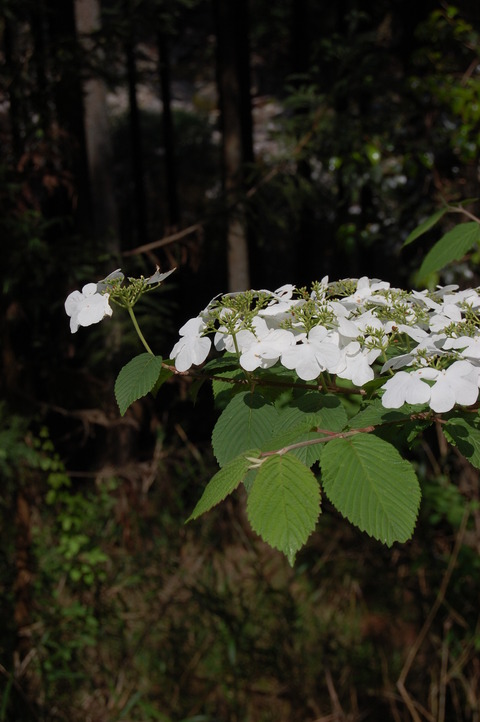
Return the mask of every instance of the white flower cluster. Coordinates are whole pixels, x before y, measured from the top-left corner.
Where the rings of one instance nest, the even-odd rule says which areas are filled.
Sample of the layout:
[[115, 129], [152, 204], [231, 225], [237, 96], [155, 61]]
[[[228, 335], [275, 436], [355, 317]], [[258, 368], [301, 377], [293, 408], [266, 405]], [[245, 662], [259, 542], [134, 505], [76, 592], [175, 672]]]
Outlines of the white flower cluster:
[[84, 285], [81, 292], [76, 290], [69, 294], [64, 304], [65, 312], [70, 318], [70, 331], [75, 334], [80, 326], [86, 327], [101, 321], [107, 316], [112, 316], [113, 311], [110, 305], [110, 299], [116, 300], [119, 305], [128, 306], [133, 306], [136, 300], [146, 291], [161, 284], [175, 269], [162, 273], [157, 266], [156, 272], [148, 278], [128, 279], [131, 285], [127, 287], [122, 286], [125, 277], [122, 271], [118, 269], [111, 273], [101, 281]]
[[295, 372], [300, 379], [311, 382], [326, 374], [349, 380], [359, 388], [385, 373], [389, 378], [383, 386], [382, 403], [385, 408], [398, 408], [405, 404], [427, 404], [437, 413], [447, 412], [457, 404], [468, 406], [477, 402], [480, 373], [480, 297], [478, 289], [459, 291], [457, 286], [440, 287], [434, 292], [407, 291], [391, 288], [389, 283], [364, 277], [331, 282], [326, 277], [309, 291], [286, 285], [274, 291], [252, 291], [215, 298], [199, 316], [188, 321], [180, 330], [180, 338], [170, 353], [177, 370], [182, 372], [205, 361], [213, 344], [208, 334], [214, 334], [215, 349], [237, 354], [240, 366], [247, 372], [269, 368], [278, 363]]

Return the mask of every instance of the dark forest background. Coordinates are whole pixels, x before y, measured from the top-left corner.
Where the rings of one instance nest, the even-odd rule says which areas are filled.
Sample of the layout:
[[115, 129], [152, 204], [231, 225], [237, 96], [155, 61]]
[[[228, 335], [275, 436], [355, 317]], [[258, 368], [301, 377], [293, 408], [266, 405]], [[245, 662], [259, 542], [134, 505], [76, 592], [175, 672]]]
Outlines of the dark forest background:
[[[181, 325], [219, 292], [293, 284], [366, 275], [409, 288], [423, 256], [451, 220], [402, 251], [407, 234], [444, 203], [467, 200], [478, 216], [480, 132], [480, 6], [473, 0], [451, 3], [434, 0], [277, 0], [0, 0], [0, 262], [2, 289], [0, 304], [0, 722], [379, 722], [480, 720], [480, 517], [478, 472], [433, 437], [422, 438], [414, 459], [425, 499], [413, 541], [387, 550], [343, 523], [326, 502], [319, 528], [292, 568], [248, 529], [238, 497], [193, 524], [183, 525], [215, 467], [208, 440], [213, 414], [206, 387], [192, 403], [187, 380], [169, 382], [158, 396], [137, 402], [123, 418], [119, 416], [112, 389], [117, 372], [139, 349], [138, 340], [122, 314], [71, 336], [63, 305], [66, 294], [120, 267], [128, 277], [178, 267], [159, 292], [143, 298], [137, 316], [153, 350], [167, 356]], [[428, 281], [479, 286], [477, 253]]]

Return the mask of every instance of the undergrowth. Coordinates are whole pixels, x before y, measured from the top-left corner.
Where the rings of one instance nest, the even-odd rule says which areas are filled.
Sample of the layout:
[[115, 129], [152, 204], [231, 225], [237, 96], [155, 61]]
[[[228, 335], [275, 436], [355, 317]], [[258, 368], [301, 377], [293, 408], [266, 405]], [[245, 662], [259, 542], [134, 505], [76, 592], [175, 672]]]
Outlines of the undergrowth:
[[[412, 542], [387, 550], [342, 522], [327, 504], [316, 534], [291, 569], [284, 557], [257, 539], [239, 512], [242, 500], [232, 500], [206, 518], [183, 525], [215, 464], [200, 442], [191, 443], [177, 425], [178, 443], [159, 434], [150, 461], [125, 468], [103, 469], [90, 478], [68, 476], [45, 431], [37, 431], [33, 440], [23, 428], [20, 433], [36, 455], [35, 497], [31, 499], [33, 567], [30, 618], [21, 659], [4, 651], [1, 662], [0, 719], [6, 722], [154, 722], [284, 722], [376, 720], [478, 720], [480, 631], [478, 609], [480, 524], [475, 505], [466, 519], [464, 501], [478, 499], [478, 474], [455, 457], [438, 455], [437, 468], [422, 468], [425, 524], [421, 522]], [[13, 616], [15, 595], [2, 607]], [[456, 488], [444, 481], [450, 474], [459, 480]]]

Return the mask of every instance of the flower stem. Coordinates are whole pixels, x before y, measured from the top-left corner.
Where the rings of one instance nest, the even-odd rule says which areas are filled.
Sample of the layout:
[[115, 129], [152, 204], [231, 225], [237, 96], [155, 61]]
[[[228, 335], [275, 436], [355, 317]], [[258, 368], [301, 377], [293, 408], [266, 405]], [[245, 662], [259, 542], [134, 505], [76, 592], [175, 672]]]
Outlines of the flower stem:
[[145, 338], [139, 326], [133, 310], [132, 306], [128, 305], [128, 311], [135, 329], [140, 340], [145, 348], [149, 354], [154, 355]]

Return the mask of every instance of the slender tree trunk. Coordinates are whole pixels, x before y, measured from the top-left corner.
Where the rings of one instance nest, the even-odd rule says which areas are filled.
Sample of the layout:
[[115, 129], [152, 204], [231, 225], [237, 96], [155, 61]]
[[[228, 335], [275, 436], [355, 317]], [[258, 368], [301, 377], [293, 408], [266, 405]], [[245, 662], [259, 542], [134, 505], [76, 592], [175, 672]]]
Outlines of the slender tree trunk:
[[253, 161], [252, 123], [250, 91], [250, 73], [248, 31], [248, 9], [247, 0], [214, 0], [214, 7], [217, 29], [217, 80], [221, 115], [224, 186], [229, 212], [227, 222], [227, 251], [228, 283], [230, 291], [247, 289], [250, 285], [248, 227], [245, 210], [241, 202], [244, 167], [245, 163]]
[[79, 230], [86, 236], [90, 236], [92, 232], [92, 201], [90, 189], [84, 123], [83, 92], [77, 45], [73, 0], [46, 0], [50, 38], [49, 48], [52, 54], [51, 62], [58, 76], [53, 89], [58, 127], [58, 140], [62, 149], [63, 170], [71, 175], [75, 188], [75, 197], [66, 198], [67, 194], [65, 189], [63, 201], [59, 196], [55, 201], [54, 213], [58, 215], [62, 212], [59, 204], [64, 203], [63, 213], [74, 213]]
[[37, 2], [31, 4], [30, 9], [31, 19], [30, 23], [33, 40], [33, 47], [34, 51], [33, 58], [35, 70], [35, 75], [36, 85], [35, 89], [36, 101], [36, 107], [39, 118], [39, 126], [44, 136], [48, 137], [51, 126], [51, 115], [49, 107], [49, 86], [47, 78], [47, 59], [45, 29], [45, 8], [43, 0], [37, 0]]
[[129, 21], [129, 28], [124, 46], [125, 51], [130, 120], [130, 143], [133, 183], [135, 215], [135, 236], [132, 240], [134, 245], [144, 243], [148, 240], [146, 199], [145, 190], [140, 115], [137, 97], [137, 69], [135, 53], [135, 45], [133, 25], [133, 11], [131, 5], [131, 0], [125, 0], [126, 17]]
[[[90, 74], [83, 80], [84, 102], [84, 120], [90, 183], [92, 196], [93, 230], [95, 237], [106, 242], [111, 253], [119, 254], [118, 235], [118, 221], [113, 182], [111, 137], [107, 111], [105, 82], [100, 77]], [[98, 0], [75, 0], [75, 20], [80, 43], [85, 53], [94, 56], [96, 51], [91, 35], [100, 30], [100, 6]]]
[[171, 101], [171, 87], [169, 47], [166, 35], [160, 29], [157, 36], [159, 60], [159, 73], [161, 97], [163, 108], [162, 116], [165, 160], [165, 177], [168, 212], [168, 224], [175, 227], [179, 221], [179, 205], [177, 187], [177, 179], [175, 159], [175, 137]]

